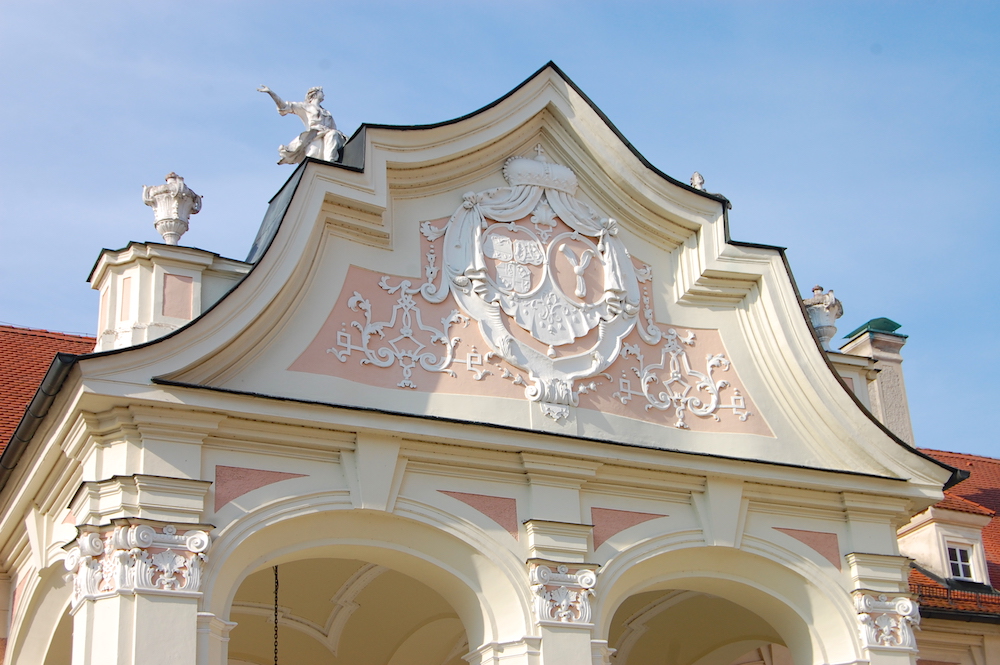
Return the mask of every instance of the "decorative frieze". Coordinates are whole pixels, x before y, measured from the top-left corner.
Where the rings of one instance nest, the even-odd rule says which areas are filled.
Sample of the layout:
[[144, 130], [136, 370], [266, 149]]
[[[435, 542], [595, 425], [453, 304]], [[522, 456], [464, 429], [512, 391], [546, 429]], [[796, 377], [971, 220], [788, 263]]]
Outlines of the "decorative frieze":
[[135, 524], [127, 523], [85, 531], [68, 550], [64, 565], [71, 575], [73, 586], [73, 608], [77, 608], [84, 600], [93, 600], [118, 594], [157, 593], [193, 594], [200, 592], [202, 568], [207, 560], [206, 553], [211, 543], [210, 535], [202, 529], [194, 529], [179, 533], [174, 525], [155, 527], [147, 523]]
[[540, 623], [551, 622], [575, 624], [589, 624], [591, 619], [591, 610], [590, 597], [594, 595], [593, 588], [597, 581], [596, 574], [593, 570], [585, 569], [572, 570], [566, 565], [558, 565], [555, 570], [545, 564], [531, 564], [529, 578], [535, 598], [534, 605], [536, 618]]
[[862, 641], [865, 647], [905, 649], [916, 650], [914, 628], [919, 626], [920, 620], [918, 603], [906, 596], [891, 596], [887, 594], [875, 594], [860, 592], [855, 595], [855, 601]]

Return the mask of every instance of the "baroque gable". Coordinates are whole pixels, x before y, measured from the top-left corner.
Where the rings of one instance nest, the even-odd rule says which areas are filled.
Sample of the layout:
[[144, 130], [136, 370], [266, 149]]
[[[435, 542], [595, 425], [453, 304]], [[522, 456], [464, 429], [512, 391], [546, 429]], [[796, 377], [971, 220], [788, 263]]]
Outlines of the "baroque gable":
[[780, 249], [729, 241], [726, 198], [663, 176], [642, 158], [559, 71], [548, 66], [497, 103], [451, 123], [421, 127], [364, 126], [343, 148], [342, 164], [305, 160], [273, 200], [249, 259], [253, 267], [237, 288], [189, 326], [146, 347], [87, 361], [82, 367], [90, 380], [215, 390], [434, 420], [476, 424], [689, 453], [912, 479], [934, 487], [942, 470], [913, 455], [899, 455], [900, 444], [863, 412], [833, 374], [811, 330]]

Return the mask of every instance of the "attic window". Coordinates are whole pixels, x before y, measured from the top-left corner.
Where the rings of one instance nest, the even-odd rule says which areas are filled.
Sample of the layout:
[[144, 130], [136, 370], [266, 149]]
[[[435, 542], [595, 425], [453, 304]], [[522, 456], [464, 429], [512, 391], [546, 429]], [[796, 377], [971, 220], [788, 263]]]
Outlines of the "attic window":
[[972, 560], [972, 552], [970, 547], [963, 546], [949, 543], [947, 547], [948, 561], [951, 577], [959, 579], [969, 580], [973, 580], [971, 558]]

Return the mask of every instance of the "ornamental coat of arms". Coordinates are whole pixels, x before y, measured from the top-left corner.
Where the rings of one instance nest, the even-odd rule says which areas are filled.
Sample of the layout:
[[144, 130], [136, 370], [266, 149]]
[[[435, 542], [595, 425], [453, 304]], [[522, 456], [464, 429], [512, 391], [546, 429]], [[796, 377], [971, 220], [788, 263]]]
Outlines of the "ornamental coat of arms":
[[[558, 420], [568, 413], [568, 406], [578, 404], [577, 381], [600, 374], [619, 356], [623, 339], [637, 326], [641, 297], [635, 269], [624, 245], [619, 239], [617, 221], [600, 215], [576, 197], [577, 177], [569, 168], [549, 161], [540, 145], [535, 158], [513, 157], [502, 168], [509, 186], [464, 194], [463, 202], [444, 227], [425, 229], [425, 233], [444, 234], [443, 262], [440, 282], [426, 285], [421, 294], [430, 302], [441, 302], [451, 294], [463, 310], [477, 321], [482, 335], [496, 355], [529, 374], [526, 397], [541, 404], [544, 413]], [[656, 327], [638, 326], [645, 341], [654, 345], [661, 337]], [[514, 326], [525, 334], [515, 334]]]

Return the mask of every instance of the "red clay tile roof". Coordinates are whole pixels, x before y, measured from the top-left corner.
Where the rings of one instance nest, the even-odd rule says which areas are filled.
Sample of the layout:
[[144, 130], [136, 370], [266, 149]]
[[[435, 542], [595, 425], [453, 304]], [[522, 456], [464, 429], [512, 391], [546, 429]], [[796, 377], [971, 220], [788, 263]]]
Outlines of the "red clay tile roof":
[[96, 343], [93, 337], [0, 325], [0, 452], [8, 444], [28, 405], [45, 375], [55, 355], [60, 352], [78, 355], [92, 352]]
[[948, 610], [981, 614], [1000, 614], [1000, 595], [962, 591], [948, 588], [915, 568], [911, 568], [909, 579], [911, 593], [917, 596], [921, 608]]
[[949, 498], [958, 497], [994, 512], [994, 518], [984, 527], [982, 532], [985, 552], [991, 581], [995, 585], [1000, 584], [1000, 517], [995, 515], [1000, 509], [1000, 460], [982, 456], [944, 451], [921, 449], [925, 454], [956, 468], [970, 471], [970, 477], [951, 488], [948, 492], [942, 507], [959, 510], [951, 507], [958, 504], [949, 502]]
[[944, 492], [945, 498], [933, 507], [959, 512], [989, 516], [995, 515], [996, 511], [987, 508], [979, 504], [955, 494], [950, 490]]

